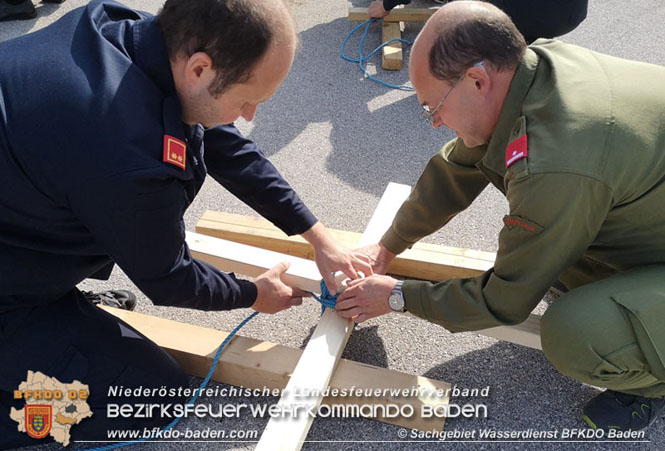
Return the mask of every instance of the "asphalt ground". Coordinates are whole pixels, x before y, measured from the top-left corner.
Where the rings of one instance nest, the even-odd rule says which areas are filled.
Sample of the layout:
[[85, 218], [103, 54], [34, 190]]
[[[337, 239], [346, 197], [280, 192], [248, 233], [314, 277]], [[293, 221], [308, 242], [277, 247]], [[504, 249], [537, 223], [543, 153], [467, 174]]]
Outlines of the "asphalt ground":
[[[329, 227], [362, 232], [389, 181], [414, 185], [428, 159], [452, 136], [448, 132], [432, 130], [422, 118], [414, 93], [388, 89], [364, 79], [357, 66], [340, 59], [341, 42], [354, 25], [347, 20], [347, 1], [289, 0], [302, 39], [302, 48], [285, 83], [274, 98], [260, 107], [254, 122], [236, 124], [249, 137], [257, 142], [320, 220]], [[489, 388], [489, 397], [454, 398], [451, 402], [487, 405], [487, 418], [449, 418], [443, 431], [560, 431], [585, 427], [580, 417], [582, 406], [599, 391], [559, 374], [539, 351], [468, 333], [455, 334], [416, 318], [388, 315], [362, 323], [353, 333], [342, 357], [447, 382], [462, 388]], [[401, 438], [401, 428], [365, 419], [316, 419], [303, 450], [402, 449], [548, 449], [612, 450], [665, 448], [665, 422], [661, 419], [648, 430], [643, 443], [618, 443], [595, 440], [571, 442], [535, 443], [527, 441], [505, 442], [456, 442], [433, 440], [411, 441]], [[665, 3], [659, 0], [590, 0], [588, 18], [575, 31], [559, 39], [617, 56], [663, 65], [665, 61]], [[490, 251], [497, 250], [497, 238], [507, 206], [500, 192], [490, 187], [467, 209], [426, 242]], [[303, 349], [320, 315], [319, 305], [308, 300], [302, 306], [272, 316], [260, 315], [241, 330], [242, 335]], [[85, 281], [80, 287], [87, 290], [131, 289], [139, 294], [138, 312], [228, 331], [248, 315], [251, 310], [211, 313], [183, 309], [156, 307], [117, 268], [108, 281]], [[256, 214], [210, 179], [186, 214], [186, 228], [191, 231], [206, 209], [251, 215]], [[61, 5], [39, 4], [37, 20], [0, 23], [0, 42], [42, 28], [86, 1], [68, 0]], [[263, 431], [267, 419], [247, 415], [223, 420], [189, 418], [178, 424], [177, 430]], [[254, 449], [255, 442], [187, 442], [136, 444], [133, 449], [167, 450]], [[408, 82], [407, 70], [392, 74], [380, 70], [378, 57], [369, 68], [391, 84]], [[162, 1], [126, 1], [133, 7], [155, 13]], [[225, 401], [251, 404], [276, 403], [278, 398], [237, 398]], [[380, 27], [374, 26], [367, 37], [367, 49], [380, 43]], [[422, 25], [407, 24], [404, 36], [413, 40]], [[32, 448], [38, 450], [60, 449], [56, 443]], [[220, 403], [226, 400], [203, 398], [199, 402]], [[72, 444], [69, 449], [84, 449], [90, 444]], [[350, 53], [354, 53], [358, 39], [350, 41]], [[414, 1], [416, 7], [430, 4], [427, 0]], [[370, 1], [357, 0], [354, 6], [366, 6]], [[192, 387], [201, 381], [192, 377]]]

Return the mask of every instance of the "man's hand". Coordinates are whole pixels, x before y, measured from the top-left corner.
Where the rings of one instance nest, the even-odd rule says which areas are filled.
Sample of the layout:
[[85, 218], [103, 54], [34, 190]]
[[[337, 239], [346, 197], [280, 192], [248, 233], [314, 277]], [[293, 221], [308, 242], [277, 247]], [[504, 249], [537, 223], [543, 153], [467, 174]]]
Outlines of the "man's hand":
[[374, 0], [370, 5], [368, 9], [368, 16], [371, 18], [382, 18], [390, 14], [390, 11], [385, 10], [383, 4], [383, 0]]
[[389, 265], [396, 256], [380, 243], [375, 243], [377, 244], [370, 245], [360, 248], [354, 250], [355, 253], [363, 255], [368, 259], [370, 264], [371, 264], [373, 273], [378, 274], [385, 274]]
[[348, 249], [337, 243], [327, 230], [321, 223], [317, 223], [309, 230], [301, 235], [314, 247], [316, 264], [330, 293], [334, 294], [338, 292], [338, 288], [333, 274], [338, 271], [342, 272], [351, 279], [359, 279], [358, 271], [363, 272], [366, 276], [372, 274], [372, 269], [365, 255]]
[[282, 262], [254, 279], [257, 287], [257, 298], [251, 308], [259, 312], [272, 314], [302, 303], [302, 298], [310, 295], [302, 290], [288, 286], [282, 282], [281, 275], [289, 268], [290, 264]]
[[373, 275], [363, 279], [352, 280], [348, 282], [348, 288], [338, 297], [336, 308], [337, 313], [342, 317], [355, 320], [353, 321], [360, 323], [368, 319], [392, 312], [388, 299], [398, 280], [388, 276], [378, 275]]

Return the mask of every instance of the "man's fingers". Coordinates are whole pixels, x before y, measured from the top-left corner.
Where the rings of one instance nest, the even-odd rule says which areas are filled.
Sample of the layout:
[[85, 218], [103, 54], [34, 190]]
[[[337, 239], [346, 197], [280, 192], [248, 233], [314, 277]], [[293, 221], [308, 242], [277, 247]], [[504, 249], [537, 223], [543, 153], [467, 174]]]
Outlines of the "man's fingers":
[[368, 264], [372, 263], [371, 262], [371, 258], [367, 255], [363, 253], [359, 252], [355, 252], [357, 253], [354, 253], [354, 257]]
[[277, 305], [275, 311], [272, 313], [277, 313], [295, 306], [298, 306], [302, 304], [302, 297], [292, 297], [285, 300], [281, 301]]
[[292, 289], [292, 297], [301, 297], [299, 298], [308, 297], [312, 295], [306, 291], [303, 290], [296, 287], [291, 287]]
[[270, 271], [273, 271], [280, 275], [287, 271], [290, 266], [290, 262], [280, 262], [272, 268], [271, 269]]
[[340, 294], [337, 299], [337, 305], [341, 305], [342, 304], [347, 300], [355, 296], [347, 289]]
[[360, 278], [358, 279], [350, 280], [347, 282], [347, 286], [350, 288], [354, 287], [360, 284], [366, 280], [361, 278]]
[[346, 318], [353, 318], [361, 314], [361, 308], [359, 307], [355, 307], [350, 309], [338, 311], [338, 313], [341, 317]]
[[357, 304], [357, 300], [356, 298], [344, 299], [338, 298], [338, 300], [336, 304], [336, 310], [340, 311], [343, 310], [347, 310], [356, 306]]
[[326, 286], [328, 290], [331, 294], [336, 294], [337, 292], [337, 286], [336, 281], [334, 275], [334, 273], [324, 273], [323, 275], [323, 279]]
[[365, 274], [365, 276], [371, 275], [374, 273], [371, 265], [367, 261], [365, 261], [360, 258], [356, 257], [355, 262], [356, 269], [360, 270], [361, 271]]
[[346, 276], [353, 280], [360, 278], [356, 270], [353, 265], [354, 264], [349, 263], [347, 267], [343, 271]]
[[289, 306], [289, 307], [301, 305], [303, 301], [302, 297], [293, 297], [287, 301], [287, 303]]

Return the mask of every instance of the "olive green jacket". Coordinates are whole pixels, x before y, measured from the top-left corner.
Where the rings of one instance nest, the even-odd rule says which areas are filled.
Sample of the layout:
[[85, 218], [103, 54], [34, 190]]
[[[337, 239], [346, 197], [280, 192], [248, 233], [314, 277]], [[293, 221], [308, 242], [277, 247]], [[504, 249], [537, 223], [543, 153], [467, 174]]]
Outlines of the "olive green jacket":
[[[407, 280], [403, 287], [407, 310], [452, 331], [474, 330], [523, 322], [558, 277], [572, 288], [635, 266], [665, 262], [665, 67], [624, 60], [552, 40], [539, 40], [527, 50], [513, 78], [493, 136], [487, 145], [467, 149], [458, 138], [450, 142], [430, 160], [408, 200], [404, 204], [381, 242], [392, 252], [399, 253], [423, 237], [439, 229], [474, 200], [490, 181], [506, 196], [510, 209], [499, 236], [499, 247], [494, 268], [475, 278], [454, 279], [436, 284]], [[527, 156], [521, 159], [518, 152], [524, 144], [526, 135]]]

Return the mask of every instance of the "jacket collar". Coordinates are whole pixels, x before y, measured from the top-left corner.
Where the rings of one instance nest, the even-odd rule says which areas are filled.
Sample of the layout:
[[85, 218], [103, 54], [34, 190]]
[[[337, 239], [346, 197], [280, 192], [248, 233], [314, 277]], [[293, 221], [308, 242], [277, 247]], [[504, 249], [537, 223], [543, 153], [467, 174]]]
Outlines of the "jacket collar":
[[166, 97], [176, 94], [175, 87], [168, 55], [161, 32], [156, 22], [156, 17], [152, 16], [135, 22], [132, 26], [132, 35], [133, 41], [131, 45], [135, 59], [134, 63], [154, 81], [160, 88]]
[[513, 129], [516, 123], [518, 118], [522, 116], [522, 107], [526, 96], [533, 82], [538, 64], [538, 55], [528, 47], [516, 70], [507, 95], [502, 108], [496, 127], [488, 145], [487, 151], [482, 160], [483, 164], [490, 169], [501, 175], [505, 174], [505, 152]]

